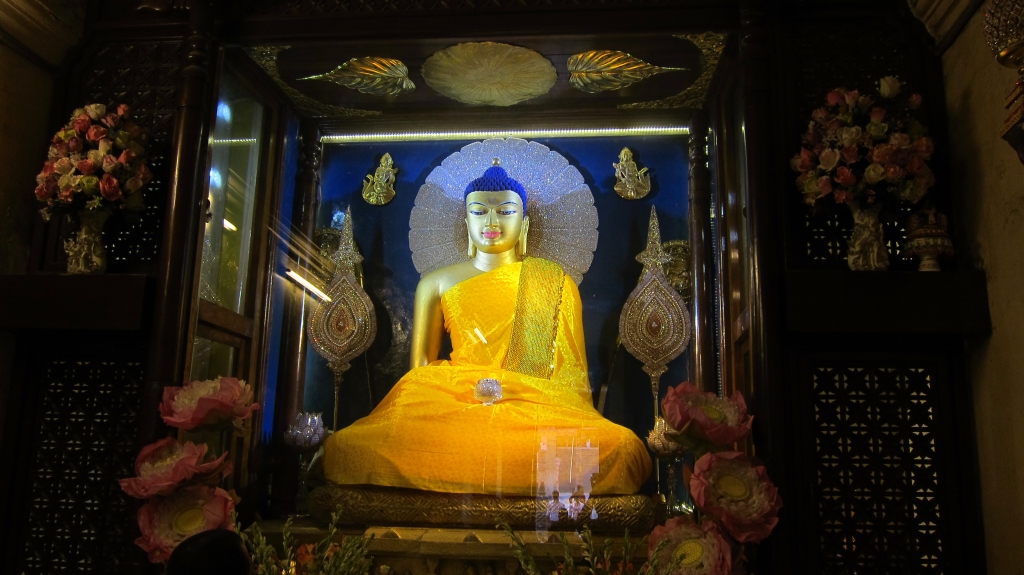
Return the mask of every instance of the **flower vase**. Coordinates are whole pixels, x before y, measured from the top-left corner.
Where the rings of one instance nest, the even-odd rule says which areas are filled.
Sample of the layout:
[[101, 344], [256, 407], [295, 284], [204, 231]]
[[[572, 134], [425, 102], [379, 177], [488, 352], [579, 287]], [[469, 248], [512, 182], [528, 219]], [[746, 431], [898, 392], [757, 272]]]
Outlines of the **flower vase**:
[[85, 210], [78, 212], [78, 229], [74, 238], [69, 239], [64, 242], [64, 249], [68, 256], [67, 265], [67, 273], [72, 274], [101, 274], [105, 272], [107, 263], [106, 253], [102, 235], [103, 228], [111, 212], [105, 209]]
[[881, 205], [877, 203], [863, 207], [854, 202], [848, 203], [854, 219], [854, 227], [848, 243], [848, 254], [847, 259], [849, 268], [854, 271], [883, 271], [889, 268], [888, 253], [885, 246], [882, 225], [879, 219]]

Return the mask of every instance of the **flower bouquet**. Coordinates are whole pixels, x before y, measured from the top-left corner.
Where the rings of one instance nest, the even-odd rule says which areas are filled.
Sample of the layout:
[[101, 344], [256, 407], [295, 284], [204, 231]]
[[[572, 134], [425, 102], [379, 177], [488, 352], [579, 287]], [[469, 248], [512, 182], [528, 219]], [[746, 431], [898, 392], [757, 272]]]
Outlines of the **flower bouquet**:
[[130, 219], [137, 218], [144, 205], [141, 189], [152, 180], [152, 174], [145, 161], [147, 132], [131, 120], [129, 106], [121, 104], [111, 113], [104, 104], [91, 104], [74, 111], [68, 123], [54, 135], [34, 192], [36, 199], [46, 205], [39, 211], [47, 222], [56, 213], [66, 214], [78, 223], [79, 231], [75, 238], [64, 243], [69, 256], [68, 273], [103, 273], [106, 261], [101, 232], [108, 217], [117, 209]]
[[885, 76], [878, 81], [878, 100], [857, 91], [838, 88], [826, 94], [825, 105], [813, 111], [799, 151], [791, 160], [791, 168], [799, 174], [795, 182], [806, 203], [819, 212], [829, 212], [844, 203], [854, 215], [855, 227], [849, 243], [848, 266], [854, 270], [883, 270], [888, 268], [888, 257], [882, 238], [881, 217], [894, 219], [902, 205], [919, 203], [936, 181], [928, 163], [935, 148], [918, 116], [922, 98], [919, 94], [904, 95], [903, 84], [894, 76]]

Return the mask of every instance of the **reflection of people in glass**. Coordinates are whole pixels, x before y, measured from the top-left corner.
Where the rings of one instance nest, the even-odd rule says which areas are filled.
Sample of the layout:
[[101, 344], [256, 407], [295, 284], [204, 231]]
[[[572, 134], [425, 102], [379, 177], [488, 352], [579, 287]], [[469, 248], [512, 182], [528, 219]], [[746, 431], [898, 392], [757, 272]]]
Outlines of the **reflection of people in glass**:
[[[446, 492], [533, 495], [537, 483], [535, 458], [543, 429], [589, 429], [600, 449], [600, 473], [594, 477], [592, 494], [634, 494], [650, 474], [651, 462], [644, 446], [634, 433], [603, 418], [594, 408], [588, 379], [582, 324], [582, 308], [577, 287], [557, 264], [540, 258], [524, 258], [529, 225], [524, 188], [496, 164], [468, 186], [465, 197], [471, 260], [425, 274], [417, 288], [413, 323], [412, 368], [370, 414], [330, 437], [326, 445], [325, 472], [329, 480], [342, 484], [367, 484]], [[499, 380], [503, 398], [489, 407], [473, 397], [478, 381], [487, 377]], [[451, 335], [452, 351], [450, 360], [438, 360], [444, 331]]]

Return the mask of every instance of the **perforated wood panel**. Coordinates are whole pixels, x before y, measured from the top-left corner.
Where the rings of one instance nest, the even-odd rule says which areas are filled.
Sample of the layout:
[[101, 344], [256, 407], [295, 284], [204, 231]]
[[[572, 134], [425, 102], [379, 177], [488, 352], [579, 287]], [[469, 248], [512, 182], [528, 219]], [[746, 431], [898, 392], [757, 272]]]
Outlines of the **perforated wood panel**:
[[818, 510], [822, 573], [939, 574], [944, 545], [939, 534], [938, 472], [935, 463], [933, 378], [924, 368], [848, 367], [816, 367], [813, 372], [816, 471], [816, 502]]
[[29, 470], [32, 475], [22, 568], [27, 574], [66, 572], [121, 573], [128, 563], [140, 560], [141, 552], [132, 545], [137, 534], [134, 503], [118, 488], [117, 479], [134, 475], [139, 395], [143, 372], [141, 363], [122, 361], [73, 362], [69, 361], [51, 361], [46, 365], [38, 424], [35, 457]]
[[173, 135], [176, 89], [181, 58], [181, 41], [164, 41], [106, 45], [96, 52], [84, 69], [84, 86], [82, 90], [82, 101], [103, 103], [109, 106], [124, 103], [130, 105], [136, 122], [150, 132], [148, 160], [153, 174], [153, 181], [143, 189], [146, 207], [138, 222], [120, 226], [108, 224], [104, 239], [108, 254], [108, 272], [145, 271], [157, 258], [169, 176], [168, 156]]
[[[853, 225], [852, 217], [848, 211], [836, 213], [828, 217], [812, 218], [810, 211], [806, 211], [804, 219], [806, 239], [805, 243], [807, 255], [810, 261], [823, 267], [836, 268], [846, 267], [846, 259], [848, 251], [848, 240], [851, 234]], [[896, 265], [903, 260], [902, 252], [906, 237], [906, 232], [903, 224], [910, 212], [909, 208], [905, 208], [897, 221], [883, 222], [883, 235], [891, 266]]]

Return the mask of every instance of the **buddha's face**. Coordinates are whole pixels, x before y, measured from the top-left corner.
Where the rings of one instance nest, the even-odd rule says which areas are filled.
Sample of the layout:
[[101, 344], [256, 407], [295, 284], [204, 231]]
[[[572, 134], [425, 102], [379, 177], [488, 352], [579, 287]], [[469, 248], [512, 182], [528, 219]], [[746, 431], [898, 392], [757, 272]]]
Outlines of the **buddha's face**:
[[521, 236], [525, 214], [525, 210], [519, 195], [512, 191], [479, 191], [470, 193], [466, 198], [466, 220], [470, 239], [480, 252], [491, 254], [501, 253], [514, 249]]

